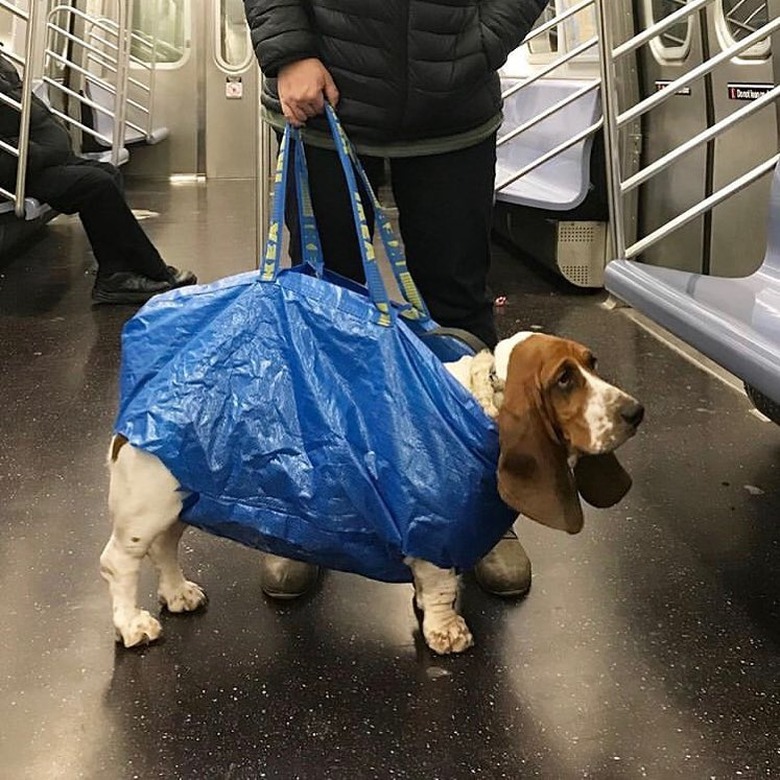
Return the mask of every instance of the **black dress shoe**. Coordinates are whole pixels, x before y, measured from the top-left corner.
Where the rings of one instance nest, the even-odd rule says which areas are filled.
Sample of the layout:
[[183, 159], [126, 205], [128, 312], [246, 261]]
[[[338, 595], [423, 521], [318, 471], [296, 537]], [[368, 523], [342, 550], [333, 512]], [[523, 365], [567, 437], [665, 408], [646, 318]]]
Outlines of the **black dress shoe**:
[[155, 280], [141, 274], [133, 272], [117, 272], [104, 276], [98, 276], [92, 291], [92, 301], [98, 304], [143, 304], [155, 295], [185, 286], [195, 284], [197, 280], [196, 276], [190, 271], [177, 269], [172, 266], [167, 266], [169, 277], [165, 280]]
[[170, 281], [173, 288], [177, 288], [190, 285], [193, 285], [197, 283], [197, 277], [193, 272], [186, 269], [180, 270], [173, 266], [167, 266], [167, 269], [170, 275]]

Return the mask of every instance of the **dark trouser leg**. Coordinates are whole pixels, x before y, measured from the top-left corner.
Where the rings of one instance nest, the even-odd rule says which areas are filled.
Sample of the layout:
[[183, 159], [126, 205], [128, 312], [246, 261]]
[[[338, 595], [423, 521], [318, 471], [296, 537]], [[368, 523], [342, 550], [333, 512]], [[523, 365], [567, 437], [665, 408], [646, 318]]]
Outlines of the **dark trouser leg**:
[[[313, 208], [324, 255], [326, 269], [363, 283], [364, 276], [347, 187], [339, 159], [335, 151], [306, 146], [306, 155]], [[291, 175], [287, 182], [286, 223], [290, 233], [290, 255], [294, 264], [301, 262], [301, 254], [294, 181]], [[375, 187], [381, 175], [384, 162], [381, 158], [363, 157], [362, 161], [371, 182]], [[373, 230], [373, 209], [361, 184], [359, 188], [369, 226]]]
[[167, 280], [168, 272], [160, 254], [148, 238], [125, 201], [122, 189], [120, 172], [112, 165], [75, 158], [72, 162], [62, 166], [47, 168], [30, 175], [27, 182], [27, 193], [49, 204], [56, 210], [67, 214], [78, 213], [86, 232], [98, 263], [98, 276], [104, 276], [120, 271], [132, 271], [156, 280]]
[[392, 182], [409, 269], [435, 320], [443, 326], [462, 328], [474, 334], [493, 349], [497, 341], [492, 304], [487, 292], [487, 277], [490, 265], [490, 242], [495, 170], [495, 135], [478, 144], [452, 153], [391, 160]]

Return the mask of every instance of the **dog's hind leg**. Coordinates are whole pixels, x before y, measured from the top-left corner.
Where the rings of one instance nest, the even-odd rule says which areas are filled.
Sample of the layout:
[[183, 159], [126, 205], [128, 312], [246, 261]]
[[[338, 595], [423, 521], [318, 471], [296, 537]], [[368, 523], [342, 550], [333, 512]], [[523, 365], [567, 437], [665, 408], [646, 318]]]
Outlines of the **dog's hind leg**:
[[429, 562], [416, 558], [407, 558], [406, 563], [410, 566], [414, 579], [416, 605], [423, 612], [422, 629], [426, 644], [438, 654], [460, 653], [473, 645], [473, 638], [464, 619], [456, 610], [459, 586], [458, 578], [454, 569], [442, 569]]
[[148, 554], [159, 575], [158, 594], [160, 602], [166, 606], [170, 612], [178, 613], [195, 610], [206, 603], [206, 595], [199, 585], [185, 578], [178, 560], [178, 544], [185, 527], [183, 523], [178, 521], [157, 536], [149, 547]]
[[112, 600], [113, 620], [118, 638], [128, 647], [155, 640], [161, 633], [160, 623], [146, 611], [139, 608], [137, 602], [138, 578], [141, 562], [160, 535], [164, 534], [177, 524], [182, 505], [182, 498], [177, 481], [159, 459], [134, 447], [120, 437], [115, 437], [112, 442], [109, 458], [110, 476], [109, 509], [113, 525], [112, 534], [101, 556], [100, 565], [101, 574], [108, 582]]

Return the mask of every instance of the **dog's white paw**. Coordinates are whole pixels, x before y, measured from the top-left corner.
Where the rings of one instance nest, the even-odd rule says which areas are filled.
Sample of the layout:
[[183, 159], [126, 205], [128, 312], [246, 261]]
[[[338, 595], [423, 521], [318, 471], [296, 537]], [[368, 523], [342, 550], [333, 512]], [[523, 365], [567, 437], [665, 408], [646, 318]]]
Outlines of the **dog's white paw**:
[[170, 612], [177, 613], [194, 611], [205, 604], [207, 600], [206, 594], [198, 584], [190, 581], [185, 581], [180, 587], [166, 591], [162, 589], [158, 592], [158, 596], [162, 604], [166, 605]]
[[464, 619], [459, 615], [454, 615], [447, 623], [438, 623], [434, 626], [423, 627], [423, 632], [427, 645], [435, 652], [440, 655], [463, 652], [474, 644], [472, 635]]
[[122, 641], [125, 647], [131, 647], [152, 642], [159, 638], [162, 632], [161, 623], [148, 612], [144, 610], [139, 610], [135, 616], [122, 626], [117, 626], [117, 641]]

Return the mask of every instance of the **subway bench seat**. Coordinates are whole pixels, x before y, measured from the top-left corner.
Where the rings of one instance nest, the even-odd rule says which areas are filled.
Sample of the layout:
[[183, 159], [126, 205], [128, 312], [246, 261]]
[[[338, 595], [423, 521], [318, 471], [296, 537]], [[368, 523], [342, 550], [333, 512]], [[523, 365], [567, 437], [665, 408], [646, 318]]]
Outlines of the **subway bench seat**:
[[[494, 226], [497, 234], [537, 261], [552, 268], [578, 287], [603, 287], [603, 271], [606, 260], [608, 209], [602, 134], [598, 132], [575, 144], [514, 182], [497, 190]], [[597, 82], [592, 79], [557, 79], [545, 78], [529, 84], [505, 99], [503, 123], [498, 134], [500, 139], [562, 101], [591, 86], [571, 103], [497, 148], [496, 185], [596, 123], [602, 115]], [[502, 88], [505, 92], [520, 80], [515, 78], [503, 78]]]
[[775, 170], [770, 202], [768, 245], [764, 261], [757, 271], [747, 277], [733, 278], [706, 276], [620, 259], [615, 260], [606, 267], [605, 282], [609, 291], [682, 339], [743, 380], [761, 410], [780, 423], [780, 378], [780, 167]]

